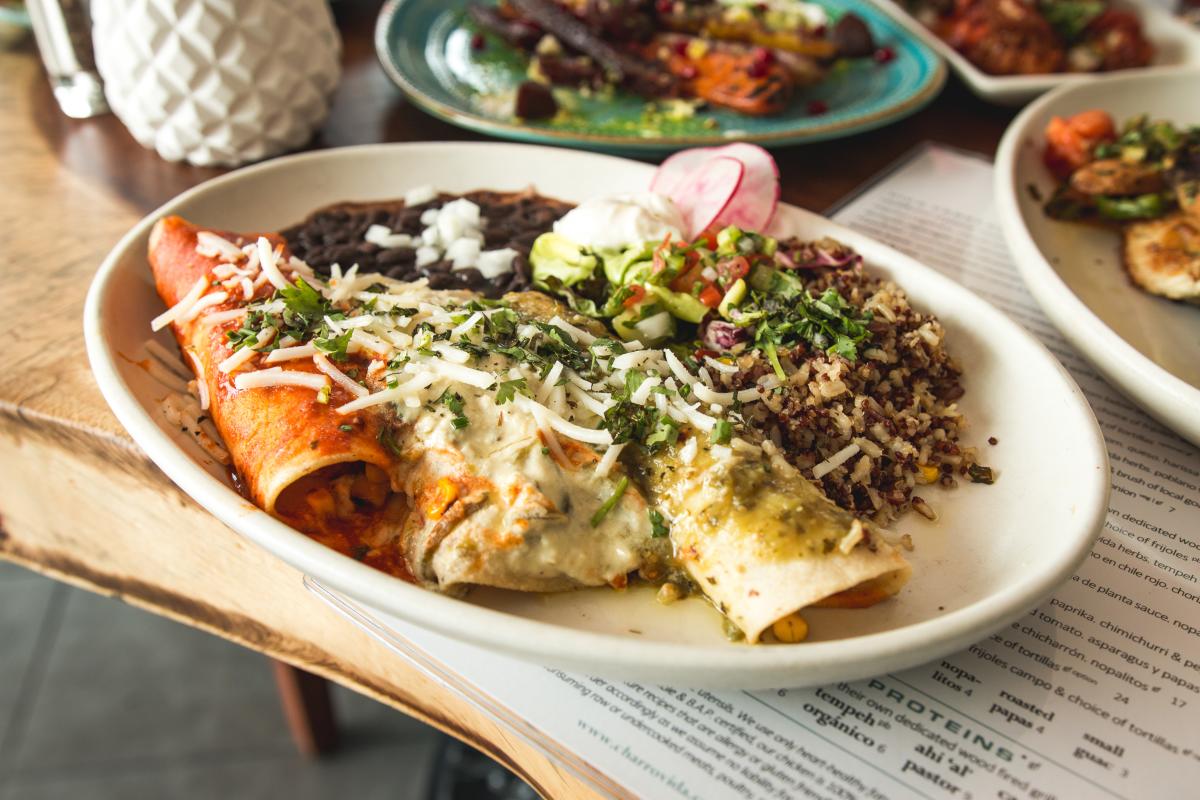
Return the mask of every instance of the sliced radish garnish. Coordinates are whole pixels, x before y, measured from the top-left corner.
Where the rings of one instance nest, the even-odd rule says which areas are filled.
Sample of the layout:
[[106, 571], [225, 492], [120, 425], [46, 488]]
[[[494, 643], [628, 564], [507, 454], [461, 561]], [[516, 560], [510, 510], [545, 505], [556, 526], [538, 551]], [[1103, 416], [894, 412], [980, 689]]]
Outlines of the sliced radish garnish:
[[652, 192], [669, 196], [673, 198], [677, 195], [676, 190], [699, 166], [712, 157], [718, 148], [694, 148], [680, 151], [667, 158], [654, 173], [649, 188]]
[[[690, 234], [694, 236], [707, 227], [692, 228], [691, 223], [698, 223], [705, 212], [694, 211], [689, 213], [688, 209], [713, 206], [720, 202], [720, 197], [699, 197], [695, 195], [697, 181], [695, 174], [704, 172], [710, 164], [720, 159], [733, 159], [743, 166], [743, 174], [734, 196], [728, 199], [707, 224], [736, 225], [747, 230], [762, 231], [769, 225], [778, 203], [780, 192], [780, 178], [777, 165], [769, 153], [761, 147], [745, 143], [733, 143], [719, 147], [686, 150], [675, 154], [663, 162], [651, 181], [650, 190], [670, 197], [680, 207], [689, 223]], [[728, 165], [722, 165], [718, 174], [730, 172]], [[706, 186], [714, 182], [710, 179], [704, 179]]]
[[722, 215], [720, 222], [756, 232], [765, 230], [773, 218], [780, 196], [780, 175], [777, 164], [769, 153], [759, 146], [746, 143], [733, 143], [717, 150], [720, 156], [737, 158], [745, 168], [744, 178], [736, 196]]
[[671, 197], [682, 214], [686, 224], [689, 240], [720, 220], [728, 207], [735, 199], [743, 182], [745, 171], [743, 163], [733, 158], [717, 157], [706, 160], [688, 174], [672, 193]]

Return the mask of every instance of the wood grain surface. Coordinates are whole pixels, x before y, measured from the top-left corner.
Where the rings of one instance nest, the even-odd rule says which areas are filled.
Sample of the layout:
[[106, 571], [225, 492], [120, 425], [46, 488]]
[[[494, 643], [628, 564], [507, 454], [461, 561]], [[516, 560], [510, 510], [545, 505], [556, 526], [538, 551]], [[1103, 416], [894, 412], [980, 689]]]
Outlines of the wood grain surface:
[[[477, 747], [513, 769], [546, 797], [594, 797], [596, 792], [521, 739], [345, 621], [308, 593], [295, 570], [239, 538], [187, 498], [138, 450], [108, 410], [89, 372], [81, 329], [83, 302], [91, 276], [107, 251], [137, 219], [171, 197], [222, 171], [167, 163], [135, 143], [114, 117], [72, 121], [59, 113], [34, 52], [28, 48], [0, 54], [0, 272], [4, 288], [0, 303], [0, 557], [203, 629], [331, 679], [409, 713]], [[784, 200], [821, 211], [916, 144], [932, 139], [991, 155], [1012, 112], [983, 105], [954, 81], [929, 108], [893, 126], [846, 139], [779, 151]], [[391, 84], [375, 60], [371, 35], [377, 2], [338, 3], [338, 15], [345, 42], [345, 72], [329, 119], [309, 147], [315, 148], [384, 141], [480, 139], [417, 111]]]

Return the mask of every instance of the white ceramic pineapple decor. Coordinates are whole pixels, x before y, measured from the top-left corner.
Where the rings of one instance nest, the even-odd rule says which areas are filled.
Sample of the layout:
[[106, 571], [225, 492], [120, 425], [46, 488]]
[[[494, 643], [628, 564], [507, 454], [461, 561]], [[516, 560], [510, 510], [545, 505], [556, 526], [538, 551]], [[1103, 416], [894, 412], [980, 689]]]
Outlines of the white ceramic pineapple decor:
[[328, 113], [330, 95], [340, 75], [340, 40], [326, 0], [104, 0], [91, 3], [95, 55], [109, 104], [138, 142], [170, 161], [184, 160], [197, 165], [233, 165], [261, 159], [303, 145]]

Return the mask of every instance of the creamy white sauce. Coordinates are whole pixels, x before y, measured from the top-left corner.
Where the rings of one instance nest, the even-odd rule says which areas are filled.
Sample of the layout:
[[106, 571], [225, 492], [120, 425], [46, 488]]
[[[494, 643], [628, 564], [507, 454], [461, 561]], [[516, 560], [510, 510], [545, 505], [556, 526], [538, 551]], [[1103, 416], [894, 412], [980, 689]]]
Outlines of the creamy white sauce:
[[[417, 416], [411, 438], [427, 450], [459, 452], [474, 473], [494, 483], [497, 496], [457, 526], [439, 545], [432, 558], [433, 569], [443, 586], [476, 582], [533, 590], [554, 590], [579, 585], [603, 585], [637, 569], [651, 541], [645, 503], [632, 487], [597, 527], [590, 524], [593, 513], [612, 494], [616, 478], [598, 476], [591, 465], [567, 471], [545, 453], [533, 418], [510, 405], [497, 407], [489, 394], [464, 391], [464, 410], [472, 424], [457, 430], [449, 423], [450, 415], [439, 409]], [[487, 542], [497, 531], [522, 540], [519, 546], [495, 547]]]
[[555, 223], [553, 231], [578, 245], [597, 250], [617, 250], [650, 242], [660, 242], [669, 233], [674, 239], [684, 239], [685, 224], [681, 213], [669, 197], [658, 194], [646, 192], [616, 195], [586, 200]]

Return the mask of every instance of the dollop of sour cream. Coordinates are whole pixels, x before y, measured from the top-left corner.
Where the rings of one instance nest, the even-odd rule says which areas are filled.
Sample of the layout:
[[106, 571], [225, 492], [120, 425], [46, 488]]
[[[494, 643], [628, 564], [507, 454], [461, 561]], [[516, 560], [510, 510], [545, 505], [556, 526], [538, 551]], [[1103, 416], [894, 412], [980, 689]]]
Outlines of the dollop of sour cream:
[[653, 241], [660, 242], [669, 234], [675, 239], [685, 240], [685, 223], [681, 213], [668, 196], [647, 192], [588, 199], [574, 208], [554, 224], [553, 231], [577, 245], [596, 250], [619, 250]]

